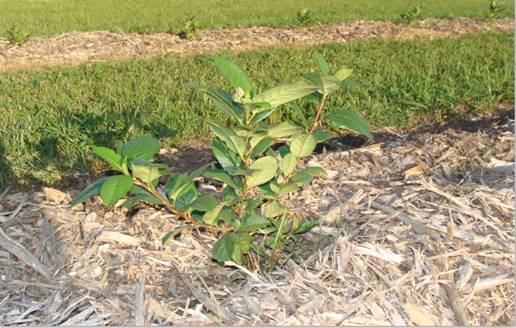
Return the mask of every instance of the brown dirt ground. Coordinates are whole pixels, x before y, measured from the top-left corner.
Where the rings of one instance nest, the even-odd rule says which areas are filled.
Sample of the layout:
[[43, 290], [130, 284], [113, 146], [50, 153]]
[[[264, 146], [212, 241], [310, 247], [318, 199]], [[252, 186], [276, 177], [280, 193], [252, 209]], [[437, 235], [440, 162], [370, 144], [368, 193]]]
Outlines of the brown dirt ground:
[[489, 22], [477, 19], [459, 18], [451, 20], [435, 19], [416, 22], [413, 26], [388, 22], [360, 21], [343, 23], [327, 26], [319, 26], [311, 28], [276, 28], [260, 27], [236, 29], [202, 30], [197, 40], [185, 40], [176, 35], [164, 33], [150, 34], [131, 34], [102, 31], [96, 32], [73, 32], [51, 37], [35, 37], [20, 46], [10, 46], [7, 40], [0, 38], [0, 71], [23, 69], [32, 69], [49, 66], [77, 65], [92, 62], [100, 62], [159, 57], [168, 54], [187, 56], [203, 53], [211, 53], [225, 51], [242, 51], [275, 46], [306, 46], [333, 42], [342, 43], [357, 39], [362, 40], [373, 38], [389, 38], [400, 40], [420, 38], [452, 37], [466, 34], [493, 31], [498, 32], [514, 30], [514, 19], [505, 19]]
[[303, 165], [323, 165], [328, 174], [286, 199], [290, 207], [304, 216], [318, 220], [320, 225], [301, 239], [296, 250], [301, 262], [289, 260], [276, 272], [260, 275], [228, 262], [223, 266], [210, 260], [210, 251], [216, 236], [185, 230], [162, 247], [160, 240], [164, 234], [184, 225], [172, 215], [145, 206], [130, 215], [120, 208], [107, 211], [95, 201], [71, 210], [66, 205], [77, 190], [63, 191], [47, 188], [37, 192], [3, 193], [0, 197], [0, 254], [0, 323], [7, 325], [144, 325], [212, 325], [220, 323], [250, 325], [514, 325], [514, 115], [502, 115], [451, 125], [427, 126], [409, 131], [384, 130], [376, 133], [381, 138], [372, 144], [357, 148], [350, 147], [344, 140], [334, 140]]

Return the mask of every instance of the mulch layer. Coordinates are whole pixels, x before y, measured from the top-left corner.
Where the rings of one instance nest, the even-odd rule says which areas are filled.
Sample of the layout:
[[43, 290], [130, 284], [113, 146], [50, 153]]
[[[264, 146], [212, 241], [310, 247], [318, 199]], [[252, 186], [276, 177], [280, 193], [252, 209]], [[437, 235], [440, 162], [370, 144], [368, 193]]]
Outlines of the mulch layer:
[[452, 37], [467, 34], [485, 32], [505, 32], [514, 30], [514, 19], [503, 19], [494, 21], [466, 18], [458, 18], [450, 20], [434, 19], [419, 21], [411, 25], [388, 22], [364, 21], [347, 22], [333, 25], [304, 28], [278, 28], [260, 27], [233, 29], [201, 30], [197, 39], [191, 40], [183, 39], [176, 35], [167, 33], [141, 34], [117, 33], [105, 31], [89, 32], [72, 32], [50, 37], [33, 37], [20, 46], [11, 46], [6, 39], [0, 37], [0, 71], [24, 69], [32, 69], [49, 66], [60, 66], [77, 65], [92, 62], [109, 62], [130, 59], [156, 58], [168, 54], [175, 54], [181, 56], [189, 56], [202, 53], [212, 53], [224, 51], [244, 51], [267, 47], [304, 46], [328, 43], [343, 43], [353, 40], [364, 40], [374, 38], [389, 38], [397, 40], [420, 38]]
[[[462, 126], [429, 127], [405, 132], [382, 131], [382, 141], [351, 149], [337, 138], [302, 165], [321, 165], [328, 173], [299, 192], [286, 197], [289, 206], [306, 217], [318, 220], [319, 225], [299, 241], [298, 255], [303, 261], [286, 260], [281, 268], [271, 273], [258, 274], [230, 262], [218, 264], [210, 260], [210, 250], [217, 236], [186, 229], [163, 246], [160, 238], [185, 223], [167, 213], [147, 206], [131, 214], [120, 207], [104, 210], [97, 199], [72, 209], [66, 205], [78, 191], [44, 188], [36, 192], [4, 192], [0, 197], [0, 324], [7, 325], [212, 325], [221, 323], [231, 325], [514, 325], [514, 120], [503, 116], [493, 119], [467, 122]], [[207, 181], [198, 181], [201, 188], [215, 188]]]

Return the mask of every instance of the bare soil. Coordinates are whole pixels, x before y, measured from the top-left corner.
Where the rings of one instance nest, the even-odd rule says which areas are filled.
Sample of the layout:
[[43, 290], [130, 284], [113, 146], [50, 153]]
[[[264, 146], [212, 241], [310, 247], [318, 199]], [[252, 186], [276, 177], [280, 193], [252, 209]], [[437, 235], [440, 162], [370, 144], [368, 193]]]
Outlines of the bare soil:
[[176, 35], [164, 33], [148, 34], [131, 34], [102, 31], [94, 32], [73, 32], [51, 37], [35, 37], [20, 46], [11, 46], [6, 39], [0, 38], [0, 71], [24, 69], [32, 69], [49, 66], [77, 65], [92, 62], [109, 62], [127, 59], [137, 59], [154, 58], [168, 54], [175, 54], [181, 56], [189, 56], [202, 53], [212, 53], [224, 51], [242, 51], [270, 47], [296, 46], [300, 47], [328, 43], [343, 43], [353, 40], [361, 40], [375, 38], [388, 38], [399, 40], [422, 38], [452, 37], [467, 34], [491, 31], [502, 32], [514, 30], [514, 19], [504, 19], [493, 21], [465, 18], [459, 18], [451, 20], [435, 19], [419, 21], [411, 25], [388, 22], [360, 21], [308, 28], [276, 28], [260, 27], [236, 29], [202, 30], [196, 40], [185, 40]]
[[514, 325], [514, 119], [503, 115], [466, 122], [460, 126], [442, 125], [406, 131], [383, 130], [375, 134], [384, 136], [376, 143], [356, 148], [338, 140], [328, 144], [303, 165], [323, 165], [328, 174], [287, 199], [290, 207], [304, 216], [319, 221], [319, 226], [299, 241], [296, 261], [288, 259], [278, 271], [260, 275], [230, 262], [218, 264], [210, 260], [210, 250], [217, 236], [186, 229], [163, 246], [160, 240], [166, 233], [185, 225], [172, 215], [146, 206], [130, 214], [120, 207], [105, 211], [96, 199], [72, 210], [66, 206], [77, 190], [65, 191], [49, 188], [34, 192], [3, 193], [0, 198], [0, 323], [4, 325], [152, 325], [356, 325]]

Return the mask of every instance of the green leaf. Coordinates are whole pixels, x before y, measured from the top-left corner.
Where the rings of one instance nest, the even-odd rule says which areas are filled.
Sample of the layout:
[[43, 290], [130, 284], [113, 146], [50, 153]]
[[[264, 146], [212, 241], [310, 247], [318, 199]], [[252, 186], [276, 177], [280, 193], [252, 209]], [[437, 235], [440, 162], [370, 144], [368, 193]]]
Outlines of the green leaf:
[[234, 227], [237, 225], [238, 221], [238, 219], [236, 215], [232, 209], [226, 207], [220, 212], [219, 217], [219, 218], [225, 222], [225, 223]]
[[224, 183], [238, 190], [242, 188], [241, 184], [227, 173], [225, 171], [218, 169], [209, 169], [211, 170], [206, 170], [203, 175], [205, 177], [213, 179]]
[[159, 152], [160, 148], [160, 144], [158, 140], [150, 136], [142, 135], [131, 140], [124, 144], [121, 149], [121, 155], [124, 156], [124, 155], [130, 160], [134, 160], [138, 159], [143, 160], [150, 160]]
[[299, 134], [304, 132], [303, 128], [290, 122], [286, 121], [281, 123], [271, 126], [267, 128], [267, 135], [272, 138], [281, 138], [288, 137], [290, 136]]
[[[253, 158], [260, 155], [261, 154], [266, 150], [267, 150], [274, 140], [271, 138], [263, 138], [257, 143], [253, 146], [250, 156]], [[253, 140], [251, 140], [251, 143], [253, 143]]]
[[318, 87], [318, 91], [325, 97], [332, 93], [340, 89], [340, 84], [339, 82], [335, 77], [331, 76], [322, 76], [319, 74], [315, 73], [311, 73], [307, 75], [307, 79], [311, 81], [312, 83]]
[[342, 128], [365, 135], [368, 139], [372, 139], [372, 134], [368, 125], [359, 115], [354, 112], [346, 109], [342, 109], [331, 113], [326, 116], [326, 120], [336, 125], [340, 128]]
[[148, 184], [150, 184], [157, 179], [169, 173], [169, 169], [167, 165], [163, 164], [151, 163], [147, 161], [141, 160], [132, 160], [131, 165], [132, 175], [137, 178]]
[[198, 168], [191, 172], [188, 176], [189, 179], [192, 180], [202, 175], [204, 172], [213, 162], [211, 162]]
[[161, 201], [160, 201], [146, 190], [140, 186], [134, 185], [130, 192], [133, 196], [129, 197], [122, 207], [127, 208], [131, 208], [135, 206], [139, 203], [143, 201], [154, 205], [162, 205]]
[[226, 58], [220, 56], [216, 56], [212, 59], [215, 65], [221, 72], [226, 79], [236, 88], [242, 88], [242, 89], [248, 97], [254, 89], [251, 82], [243, 70], [230, 60]]
[[192, 203], [193, 202], [198, 198], [198, 193], [193, 182], [187, 184], [185, 188], [181, 190], [180, 194], [177, 196], [173, 202], [173, 205], [183, 212], [187, 211]]
[[133, 186], [132, 177], [123, 175], [119, 175], [115, 176], [112, 176], [106, 179], [106, 181], [104, 182], [100, 191], [100, 196], [103, 202], [106, 207], [110, 207], [116, 203], [117, 201], [126, 196]]
[[313, 167], [308, 167], [300, 171], [300, 173], [302, 172], [307, 173], [313, 175], [322, 175], [326, 174], [326, 170], [324, 168], [316, 166], [311, 166]]
[[249, 169], [256, 170], [247, 177], [247, 184], [249, 188], [255, 187], [268, 181], [272, 179], [276, 174], [278, 168], [277, 159], [271, 156], [267, 156], [259, 159], [254, 162]]
[[335, 75], [334, 75], [337, 80], [342, 81], [346, 79], [350, 76], [352, 75], [353, 70], [351, 69], [343, 68], [336, 72]]
[[183, 230], [187, 228], [186, 226], [185, 226], [174, 229], [175, 230], [171, 231], [167, 232], [163, 238], [162, 236], [161, 242], [163, 246], [172, 238], [180, 234]]
[[[265, 110], [255, 114], [252, 118], [251, 123], [254, 124], [255, 124], [262, 121], [270, 116], [274, 111], [274, 109], [269, 109], [271, 110]], [[267, 108], [271, 108], [270, 104], [269, 103]]]
[[245, 232], [254, 231], [264, 227], [268, 225], [269, 221], [257, 214], [251, 214], [245, 218], [239, 228], [239, 231]]
[[321, 53], [317, 53], [315, 54], [317, 61], [318, 59], [319, 66], [323, 75], [329, 75], [330, 73], [330, 69], [326, 61]]
[[290, 153], [288, 153], [282, 160], [280, 164], [280, 168], [284, 176], [287, 177], [295, 168], [297, 164], [297, 158], [294, 154]]
[[205, 223], [212, 225], [212, 224], [216, 224], [218, 218], [224, 206], [224, 204], [218, 204], [211, 210], [207, 212], [203, 215], [203, 219]]
[[200, 196], [194, 201], [190, 204], [190, 209], [201, 211], [208, 212], [212, 210], [216, 207], [217, 203], [217, 202], [213, 194], [206, 194]]
[[244, 253], [248, 252], [251, 248], [251, 235], [248, 233], [239, 233], [239, 246], [242, 253]]
[[267, 90], [255, 96], [252, 100], [255, 103], [261, 102], [265, 102], [270, 104], [273, 109], [281, 105], [303, 97], [312, 93], [318, 90], [318, 87], [312, 83], [308, 81], [303, 79], [295, 82], [278, 86]]
[[264, 207], [264, 213], [265, 217], [270, 218], [279, 216], [284, 214], [286, 210], [286, 207], [280, 203], [276, 201], [272, 201], [274, 202], [267, 203]]
[[111, 149], [104, 147], [93, 147], [93, 152], [111, 165], [113, 169], [117, 170], [118, 171], [123, 172], [123, 161], [122, 156], [121, 156], [117, 153]]
[[81, 203], [94, 196], [99, 194], [103, 184], [106, 181], [107, 177], [105, 177], [98, 180], [97, 180], [85, 188], [79, 195], [74, 198], [69, 207], [73, 207]]
[[320, 130], [316, 130], [313, 134], [315, 139], [317, 143], [320, 143], [336, 137], [336, 134], [332, 132], [328, 131]]
[[303, 157], [311, 155], [315, 149], [317, 143], [316, 140], [312, 134], [305, 134], [297, 136], [293, 139], [291, 143], [290, 148], [291, 153], [298, 157]]
[[231, 232], [232, 233], [227, 233], [221, 236], [214, 245], [212, 251], [212, 258], [219, 262], [223, 262], [228, 261], [234, 258], [235, 253], [238, 253], [240, 256], [240, 243], [238, 234]]
[[307, 129], [309, 128], [309, 124], [305, 116], [305, 114], [301, 108], [296, 102], [291, 102], [293, 103], [290, 103], [291, 108], [296, 112], [302, 123], [304, 128]]
[[313, 176], [311, 174], [302, 171], [297, 173], [290, 179], [291, 183], [293, 183], [299, 186], [310, 182], [313, 180]]
[[165, 186], [165, 191], [171, 200], [175, 200], [183, 194], [189, 190], [196, 190], [193, 181], [186, 176], [181, 174], [175, 176], [170, 179]]
[[292, 233], [295, 234], [302, 234], [308, 232], [314, 228], [318, 224], [317, 221], [309, 220], [307, 221], [305, 221], [294, 229]]
[[242, 124], [243, 122], [243, 116], [244, 110], [241, 104], [234, 101], [232, 95], [222, 89], [218, 88], [206, 88], [198, 86], [192, 83], [189, 83], [185, 86], [195, 89], [204, 93], [210, 97], [220, 109], [224, 111], [227, 115], [233, 118]]
[[229, 172], [240, 169], [242, 166], [242, 162], [238, 155], [230, 150], [224, 144], [220, 139], [217, 138], [212, 141], [212, 149], [213, 153], [217, 160], [225, 170], [229, 171]]
[[239, 136], [232, 130], [228, 128], [224, 127], [212, 122], [208, 122], [212, 130], [217, 137], [223, 141], [228, 148], [233, 152], [239, 154], [240, 157], [243, 158], [245, 150], [245, 143], [243, 138]]

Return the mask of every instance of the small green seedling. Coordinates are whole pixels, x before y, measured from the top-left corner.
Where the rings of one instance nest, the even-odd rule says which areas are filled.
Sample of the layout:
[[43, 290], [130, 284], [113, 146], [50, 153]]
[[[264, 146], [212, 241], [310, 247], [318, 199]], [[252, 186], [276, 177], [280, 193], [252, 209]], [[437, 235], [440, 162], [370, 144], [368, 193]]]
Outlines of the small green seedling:
[[305, 26], [311, 25], [313, 22], [313, 15], [311, 11], [305, 8], [301, 8], [296, 14], [297, 18], [299, 24]]
[[[98, 180], [85, 189], [73, 202], [72, 206], [98, 194], [106, 206], [112, 206], [124, 198], [124, 207], [131, 208], [142, 202], [164, 207], [169, 211], [193, 226], [217, 234], [218, 238], [212, 250], [212, 256], [217, 262], [233, 261], [254, 269], [273, 269], [284, 255], [286, 246], [296, 241], [298, 235], [308, 232], [316, 225], [316, 221], [304, 219], [286, 206], [285, 197], [289, 194], [295, 192], [318, 176], [326, 173], [322, 167], [301, 167], [301, 163], [314, 152], [316, 145], [334, 136], [333, 132], [322, 129], [323, 123], [350, 130], [371, 137], [371, 133], [367, 124], [359, 115], [347, 109], [337, 109], [326, 115], [324, 110], [327, 99], [341, 88], [345, 88], [352, 70], [345, 68], [333, 72], [322, 56], [317, 54], [321, 73], [311, 73], [296, 81], [264, 90], [258, 89], [241, 68], [227, 58], [218, 56], [213, 59], [215, 65], [232, 86], [231, 92], [221, 88], [189, 83], [189, 87], [208, 95], [213, 101], [235, 123], [230, 126], [225, 126], [215, 122], [208, 122], [215, 137], [211, 146], [219, 167], [201, 169], [189, 175], [171, 175], [167, 166], [150, 161], [159, 151], [159, 141], [149, 136], [141, 136], [126, 143], [115, 151], [104, 147], [95, 147], [94, 152], [108, 163], [117, 174]], [[267, 123], [270, 115], [291, 102], [309, 96], [318, 100], [311, 121], [306, 118], [301, 126], [288, 121], [273, 124]], [[223, 186], [221, 192], [199, 195], [193, 179], [201, 175], [206, 179], [220, 182]], [[172, 232], [163, 238], [163, 243], [177, 232]]]
[[499, 19], [505, 16], [505, 5], [501, 4], [495, 0], [491, 0], [489, 4], [489, 7], [487, 15], [487, 19], [491, 20], [498, 19]]
[[421, 13], [422, 9], [420, 5], [416, 5], [410, 9], [401, 13], [400, 16], [400, 21], [406, 24], [414, 24], [417, 20], [421, 19]]
[[183, 28], [179, 34], [181, 38], [190, 40], [194, 39], [198, 37], [200, 28], [200, 24], [198, 20], [197, 20], [195, 16], [190, 16], [192, 17], [188, 18], [183, 27]]
[[8, 30], [7, 30], [5, 34], [6, 38], [11, 45], [14, 45], [19, 46], [23, 44], [29, 39], [30, 35], [30, 34], [21, 30], [16, 27], [13, 27]]

